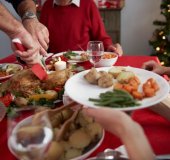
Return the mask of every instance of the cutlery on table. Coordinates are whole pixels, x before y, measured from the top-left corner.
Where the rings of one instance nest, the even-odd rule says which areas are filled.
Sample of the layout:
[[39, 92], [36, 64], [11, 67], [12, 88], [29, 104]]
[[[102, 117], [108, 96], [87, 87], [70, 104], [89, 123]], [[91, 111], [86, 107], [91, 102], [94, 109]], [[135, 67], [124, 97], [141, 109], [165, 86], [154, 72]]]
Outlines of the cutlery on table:
[[77, 46], [84, 52], [86, 53], [86, 51], [78, 44]]
[[118, 151], [116, 151], [112, 149], [106, 149], [102, 152], [98, 153], [96, 157], [89, 158], [88, 160], [130, 160], [128, 158], [124, 157], [122, 153]]
[[[123, 149], [121, 146], [121, 149], [117, 150], [119, 149], [114, 150], [109, 148], [106, 149], [102, 152], [98, 153], [96, 157], [88, 159], [91, 160], [129, 160], [126, 150], [123, 145]], [[155, 155], [155, 160], [166, 160], [170, 159], [170, 155], [168, 154], [166, 155]]]
[[123, 156], [124, 155], [120, 152], [112, 149], [105, 149], [104, 152], [102, 152], [98, 154], [97, 155], [97, 159], [103, 159], [118, 160], [129, 160], [127, 157]]

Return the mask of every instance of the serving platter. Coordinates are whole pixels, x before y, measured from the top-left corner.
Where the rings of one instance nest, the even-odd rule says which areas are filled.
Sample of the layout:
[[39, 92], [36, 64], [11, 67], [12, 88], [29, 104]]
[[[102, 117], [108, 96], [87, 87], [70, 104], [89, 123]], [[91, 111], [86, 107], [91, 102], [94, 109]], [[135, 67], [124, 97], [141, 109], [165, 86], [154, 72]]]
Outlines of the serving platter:
[[[88, 70], [84, 71], [83, 71], [75, 75], [68, 80], [65, 85], [65, 90], [69, 97], [75, 101], [83, 105], [95, 108], [98, 108], [99, 106], [94, 105], [94, 103], [90, 101], [89, 102], [89, 98], [98, 98], [100, 93], [103, 93], [107, 91], [112, 91], [113, 89], [113, 87], [106, 88], [102, 88], [96, 85], [93, 85], [86, 81], [84, 77], [84, 75], [88, 73], [90, 71]], [[149, 107], [156, 104], [160, 102], [165, 98], [166, 98], [168, 94], [170, 89], [169, 84], [164, 78], [157, 74], [150, 71], [149, 71], [142, 69], [130, 67], [123, 67], [128, 71], [132, 71], [140, 79], [141, 83], [142, 84], [147, 81], [150, 77], [151, 78], [155, 79], [158, 84], [160, 88], [156, 93], [156, 95], [152, 97], [148, 98], [144, 98], [144, 99], [139, 101], [140, 105], [138, 106], [131, 106], [124, 108], [114, 108], [114, 109], [126, 111], [134, 110]], [[100, 67], [102, 68], [97, 68], [97, 71], [107, 71], [112, 67]], [[138, 89], [142, 89], [142, 85], [140, 85]]]
[[[84, 153], [82, 153], [82, 155], [75, 157], [69, 160], [80, 160], [85, 159], [97, 149], [102, 143], [104, 139], [105, 135], [105, 131], [103, 128], [102, 133], [102, 135], [99, 140], [94, 143], [94, 142], [88, 147], [85, 149]], [[22, 120], [18, 123], [17, 123], [15, 127], [14, 127], [12, 132], [15, 133], [16, 133], [19, 128], [23, 126], [30, 125], [32, 120], [32, 116], [33, 118], [32, 114], [31, 116], [29, 116], [26, 118]], [[17, 158], [17, 154], [13, 151], [12, 147], [12, 143], [16, 143], [14, 140], [15, 140], [15, 137], [11, 136], [10, 138], [9, 136], [8, 143], [8, 147], [11, 153]], [[52, 138], [52, 136], [50, 132], [48, 131], [50, 137]], [[41, 144], [41, 146], [42, 148], [44, 144]], [[16, 145], [18, 144], [14, 144]]]
[[23, 67], [21, 65], [13, 63], [1, 63], [0, 66], [0, 71], [6, 72], [7, 73], [8, 71], [8, 75], [1, 75], [0, 73], [0, 80], [2, 80], [12, 77], [13, 75], [14, 74], [19, 71], [23, 69]]
[[[69, 63], [81, 63], [87, 61], [88, 61], [88, 59], [86, 60], [82, 60], [81, 57], [82, 52], [83, 53], [87, 53], [84, 51], [70, 51], [70, 52], [78, 54], [76, 56], [72, 56], [75, 58], [70, 58], [66, 61]], [[66, 52], [61, 52], [57, 53], [51, 57], [53, 58], [62, 56], [68, 52], [69, 51], [64, 51]]]

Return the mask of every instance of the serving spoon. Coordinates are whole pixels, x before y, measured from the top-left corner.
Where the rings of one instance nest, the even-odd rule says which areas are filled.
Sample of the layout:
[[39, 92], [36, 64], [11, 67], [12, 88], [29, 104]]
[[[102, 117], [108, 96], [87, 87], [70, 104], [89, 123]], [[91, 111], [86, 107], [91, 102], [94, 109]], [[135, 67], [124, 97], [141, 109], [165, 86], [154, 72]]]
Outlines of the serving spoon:
[[48, 118], [51, 118], [56, 114], [60, 112], [66, 108], [68, 107], [72, 107], [76, 105], [80, 105], [78, 104], [74, 101], [66, 105], [64, 105], [60, 107], [53, 109], [47, 109], [38, 113], [35, 114], [32, 119], [32, 124], [35, 124], [33, 125], [38, 124], [39, 124], [40, 121], [39, 121], [42, 115], [43, 116], [45, 114], [46, 114], [50, 117]]

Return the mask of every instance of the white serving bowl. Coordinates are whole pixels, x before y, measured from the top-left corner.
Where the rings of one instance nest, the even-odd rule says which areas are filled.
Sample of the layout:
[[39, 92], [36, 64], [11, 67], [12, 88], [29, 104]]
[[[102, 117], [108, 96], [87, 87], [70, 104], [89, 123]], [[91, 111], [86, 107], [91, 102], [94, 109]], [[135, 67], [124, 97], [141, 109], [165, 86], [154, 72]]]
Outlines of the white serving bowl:
[[[84, 160], [90, 156], [102, 143], [104, 139], [105, 135], [105, 130], [103, 129], [101, 138], [94, 144], [93, 143], [91, 147], [90, 145], [90, 149], [80, 156], [70, 159], [71, 160]], [[15, 132], [16, 132], [18, 128], [20, 128], [22, 126], [30, 124], [32, 119], [32, 116], [30, 116], [20, 121], [14, 128]], [[17, 157], [16, 153], [12, 150], [12, 148], [11, 144], [13, 140], [13, 138], [9, 138], [8, 143], [8, 147], [11, 153], [17, 158]]]
[[113, 54], [116, 56], [113, 58], [106, 59], [102, 58], [99, 62], [96, 63], [96, 67], [109, 67], [113, 66], [116, 62], [118, 58], [118, 55], [114, 54], [116, 53], [108, 52], [104, 52], [104, 54]]
[[70, 160], [84, 160], [88, 158], [102, 143], [105, 135], [105, 131], [103, 129], [103, 133], [101, 139], [88, 151], [82, 155], [74, 158]]

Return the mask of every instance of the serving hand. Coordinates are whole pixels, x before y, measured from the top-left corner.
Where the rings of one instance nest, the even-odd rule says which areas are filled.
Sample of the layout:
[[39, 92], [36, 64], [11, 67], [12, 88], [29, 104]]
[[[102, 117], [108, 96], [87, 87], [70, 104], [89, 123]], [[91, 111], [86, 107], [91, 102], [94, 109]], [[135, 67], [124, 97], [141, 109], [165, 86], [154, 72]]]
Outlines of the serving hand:
[[165, 74], [166, 68], [167, 67], [163, 66], [160, 65], [156, 62], [152, 60], [150, 61], [146, 61], [148, 62], [143, 63], [142, 68], [156, 73], [160, 75], [161, 75]]
[[12, 44], [12, 48], [16, 54], [17, 56], [18, 54], [20, 58], [28, 64], [34, 64], [35, 58], [37, 55], [38, 53], [39, 55], [40, 46], [35, 39], [32, 38], [32, 37], [26, 30], [18, 28], [15, 33], [11, 34], [10, 37], [12, 40], [15, 39], [19, 39], [21, 43], [21, 45], [22, 43], [24, 47], [25, 45], [26, 50], [21, 51], [17, 49], [13, 43]]
[[[94, 118], [96, 122], [100, 123], [104, 128], [105, 129], [110, 132], [119, 137], [125, 146], [129, 157], [132, 160], [152, 160], [154, 159], [154, 155], [152, 149], [145, 136], [142, 129], [139, 124], [138, 124], [134, 121], [127, 115], [123, 112], [109, 108], [99, 108], [95, 109], [91, 108], [86, 108], [82, 111], [88, 116], [90, 116]], [[140, 138], [140, 139], [138, 138], [139, 136]]]
[[116, 53], [117, 55], [122, 56], [123, 55], [123, 51], [121, 45], [119, 43], [115, 43], [117, 44], [111, 45], [107, 48], [107, 51]]
[[47, 28], [35, 18], [36, 19], [25, 19], [23, 22], [24, 27], [27, 29], [27, 30], [38, 43], [39, 43], [40, 47], [40, 54], [44, 56], [48, 55], [47, 54], [46, 50], [48, 49], [49, 41], [49, 33]]

